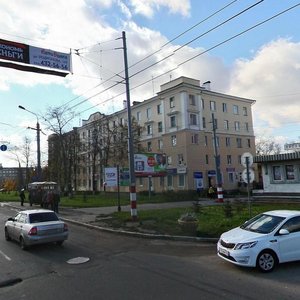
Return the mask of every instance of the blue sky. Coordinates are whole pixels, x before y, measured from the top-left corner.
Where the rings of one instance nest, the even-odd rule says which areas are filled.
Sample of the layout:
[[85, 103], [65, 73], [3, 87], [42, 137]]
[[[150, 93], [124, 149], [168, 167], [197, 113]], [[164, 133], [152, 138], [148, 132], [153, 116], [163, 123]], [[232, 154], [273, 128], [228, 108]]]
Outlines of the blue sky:
[[[114, 48], [122, 47], [120, 38], [122, 31], [126, 31], [129, 65], [136, 63], [149, 54], [156, 53], [129, 70], [129, 75], [144, 69], [140, 74], [130, 79], [130, 86], [134, 87], [149, 80], [150, 82], [132, 90], [131, 101], [140, 101], [149, 98], [159, 91], [160, 85], [172, 78], [183, 76], [193, 77], [203, 82], [208, 80], [212, 82], [212, 90], [256, 100], [253, 110], [255, 135], [271, 137], [282, 143], [299, 140], [300, 132], [299, 124], [300, 116], [299, 102], [300, 90], [299, 80], [300, 76], [300, 5], [285, 13], [201, 55], [201, 53], [299, 3], [293, 0], [266, 0], [262, 1], [244, 0], [126, 0], [84, 0], [62, 1], [39, 0], [31, 1], [15, 0], [0, 2], [0, 17], [1, 23], [0, 38], [67, 53], [71, 51], [73, 63], [73, 73], [64, 78], [53, 76], [36, 74], [9, 69], [1, 68], [0, 79], [0, 94], [2, 105], [0, 112], [0, 143], [7, 142], [10, 151], [0, 152], [0, 162], [4, 167], [17, 166], [17, 156], [23, 165], [21, 150], [24, 137], [28, 136], [32, 141], [32, 151], [31, 164], [36, 164], [36, 132], [25, 128], [35, 126], [36, 120], [35, 116], [18, 108], [18, 104], [43, 117], [49, 107], [57, 107], [69, 102], [70, 109], [74, 112], [73, 126], [77, 126], [92, 113], [96, 111], [107, 113], [119, 110], [125, 97], [123, 84], [108, 88], [121, 79], [113, 76], [123, 70], [123, 52]], [[46, 162], [47, 136], [42, 135], [42, 160]], [[148, 66], [173, 53], [170, 58], [150, 68]], [[199, 23], [200, 24], [177, 39], [172, 39]], [[51, 134], [41, 120], [41, 127], [46, 134]], [[198, 57], [178, 67], [182, 63], [199, 54]], [[79, 49], [80, 56], [74, 54], [75, 49]], [[155, 77], [165, 72], [165, 76]]]

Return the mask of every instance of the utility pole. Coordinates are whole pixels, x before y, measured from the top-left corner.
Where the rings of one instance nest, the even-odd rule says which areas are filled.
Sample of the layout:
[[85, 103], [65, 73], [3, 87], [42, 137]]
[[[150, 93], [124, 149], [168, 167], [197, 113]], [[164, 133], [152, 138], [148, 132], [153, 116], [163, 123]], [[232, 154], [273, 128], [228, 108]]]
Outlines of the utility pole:
[[122, 32], [123, 48], [124, 57], [125, 77], [126, 93], [128, 121], [128, 149], [130, 180], [130, 184], [129, 189], [130, 193], [131, 213], [132, 220], [135, 221], [137, 218], [137, 212], [136, 189], [136, 182], [134, 168], [134, 156], [133, 143], [132, 130], [131, 115], [130, 96], [129, 83], [128, 66], [127, 55], [126, 36], [125, 31]]
[[217, 202], [223, 202], [223, 198], [222, 179], [220, 169], [220, 156], [218, 153], [217, 141], [216, 132], [216, 124], [213, 112], [212, 114], [212, 118], [213, 134], [214, 153], [215, 157], [216, 178], [217, 184], [217, 198], [218, 196]]

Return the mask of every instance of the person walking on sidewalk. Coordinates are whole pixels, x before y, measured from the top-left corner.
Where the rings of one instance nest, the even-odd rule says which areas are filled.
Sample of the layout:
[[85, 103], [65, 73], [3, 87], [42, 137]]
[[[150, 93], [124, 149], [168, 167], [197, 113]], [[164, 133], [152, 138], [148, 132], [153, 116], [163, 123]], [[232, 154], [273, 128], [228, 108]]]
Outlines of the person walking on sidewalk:
[[24, 189], [21, 189], [20, 194], [19, 194], [21, 202], [21, 206], [24, 206], [24, 202], [26, 197], [25, 198], [25, 194]]

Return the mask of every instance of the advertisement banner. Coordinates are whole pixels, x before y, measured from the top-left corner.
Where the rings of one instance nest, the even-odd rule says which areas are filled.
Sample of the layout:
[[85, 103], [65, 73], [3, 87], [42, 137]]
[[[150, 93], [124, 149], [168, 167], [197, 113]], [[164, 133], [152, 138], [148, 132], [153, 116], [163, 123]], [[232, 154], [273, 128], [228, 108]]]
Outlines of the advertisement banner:
[[105, 168], [105, 183], [107, 187], [117, 187], [118, 183], [117, 173], [117, 169], [116, 167], [112, 167], [110, 168]]
[[43, 67], [51, 68], [70, 72], [70, 54], [63, 53], [55, 51], [48, 49], [39, 48], [30, 46], [29, 51], [29, 61], [31, 65], [35, 65]]
[[24, 71], [54, 75], [61, 76], [65, 76], [71, 72], [71, 55], [67, 53], [58, 52], [53, 50], [40, 48], [31, 46], [24, 44], [6, 40], [0, 39], [0, 66], [19, 70]]
[[155, 153], [145, 153], [141, 154], [135, 154], [134, 156], [135, 176], [140, 177], [147, 177], [151, 175], [153, 177], [166, 176], [167, 173], [166, 168], [166, 156], [165, 154]]

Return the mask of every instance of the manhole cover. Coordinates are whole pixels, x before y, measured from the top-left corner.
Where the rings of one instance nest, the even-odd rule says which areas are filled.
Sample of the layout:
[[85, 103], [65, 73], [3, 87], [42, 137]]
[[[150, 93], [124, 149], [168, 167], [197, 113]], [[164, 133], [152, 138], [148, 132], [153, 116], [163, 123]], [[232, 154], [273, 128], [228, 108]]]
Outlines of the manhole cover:
[[75, 258], [70, 259], [66, 262], [69, 264], [80, 264], [88, 262], [91, 259], [87, 257], [77, 257]]

